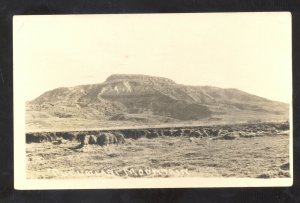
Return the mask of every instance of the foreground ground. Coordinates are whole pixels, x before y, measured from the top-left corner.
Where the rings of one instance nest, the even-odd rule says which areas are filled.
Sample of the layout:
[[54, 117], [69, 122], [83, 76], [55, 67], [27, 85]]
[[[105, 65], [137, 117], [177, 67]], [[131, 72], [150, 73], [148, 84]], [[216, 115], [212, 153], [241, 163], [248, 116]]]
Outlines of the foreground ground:
[[287, 133], [274, 136], [271, 135], [267, 136], [246, 138], [242, 137], [231, 140], [215, 140], [208, 137], [191, 139], [187, 137], [169, 137], [163, 136], [151, 139], [146, 138], [142, 138], [134, 140], [127, 138], [125, 144], [104, 146], [94, 145], [85, 145], [84, 147], [76, 149], [78, 141], [69, 141], [56, 145], [50, 142], [26, 144], [27, 170], [27, 178], [73, 178], [104, 177], [108, 178], [145, 177], [239, 177], [264, 178], [289, 177], [289, 137]]

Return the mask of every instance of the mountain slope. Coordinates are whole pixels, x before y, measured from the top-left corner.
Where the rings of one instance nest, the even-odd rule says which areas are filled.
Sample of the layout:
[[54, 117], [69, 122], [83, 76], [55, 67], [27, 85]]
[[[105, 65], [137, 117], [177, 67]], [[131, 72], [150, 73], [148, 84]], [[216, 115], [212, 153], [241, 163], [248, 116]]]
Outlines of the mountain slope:
[[[127, 75], [118, 74], [109, 76], [104, 83], [97, 84], [58, 88], [47, 92], [26, 104], [27, 116], [27, 120], [34, 118], [44, 119], [40, 115], [46, 115], [53, 118], [73, 118], [93, 120], [110, 120], [115, 121], [129, 118], [136, 122], [147, 122], [151, 116], [151, 122], [166, 122], [210, 119], [213, 118], [238, 117], [235, 119], [243, 119], [241, 118], [254, 119], [263, 118], [268, 119], [275, 118], [288, 119], [288, 105], [283, 103], [269, 100], [235, 89], [225, 89], [207, 86], [187, 86], [178, 84], [171, 80], [166, 78], [141, 75]], [[134, 117], [138, 118], [135, 121]]]

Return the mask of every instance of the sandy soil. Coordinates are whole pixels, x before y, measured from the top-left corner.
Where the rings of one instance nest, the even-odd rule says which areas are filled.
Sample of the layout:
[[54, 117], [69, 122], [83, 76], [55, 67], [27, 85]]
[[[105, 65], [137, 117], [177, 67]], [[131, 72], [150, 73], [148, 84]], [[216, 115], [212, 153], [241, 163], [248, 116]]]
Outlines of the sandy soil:
[[286, 133], [282, 135], [245, 138], [239, 138], [232, 140], [213, 140], [210, 138], [195, 138], [192, 140], [186, 137], [162, 137], [150, 139], [142, 138], [136, 140], [126, 139], [126, 143], [121, 145], [111, 145], [102, 147], [97, 145], [87, 145], [82, 148], [76, 149], [76, 147], [79, 143], [75, 141], [66, 141], [60, 145], [56, 145], [50, 142], [26, 144], [27, 172], [27, 178], [93, 178], [97, 177], [101, 178], [154, 177], [237, 177], [264, 178], [289, 177], [289, 137]]

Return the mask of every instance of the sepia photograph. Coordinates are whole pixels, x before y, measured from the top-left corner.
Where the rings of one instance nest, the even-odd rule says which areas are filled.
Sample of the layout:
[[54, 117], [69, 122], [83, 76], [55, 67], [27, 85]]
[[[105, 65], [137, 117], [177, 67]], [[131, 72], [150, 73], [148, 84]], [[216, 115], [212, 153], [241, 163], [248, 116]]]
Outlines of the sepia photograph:
[[243, 13], [199, 13], [67, 15], [21, 15], [13, 17], [14, 131], [14, 165], [15, 188], [21, 189], [153, 188], [291, 186], [293, 182], [292, 131], [292, 64], [291, 15], [287, 12], [247, 12]]

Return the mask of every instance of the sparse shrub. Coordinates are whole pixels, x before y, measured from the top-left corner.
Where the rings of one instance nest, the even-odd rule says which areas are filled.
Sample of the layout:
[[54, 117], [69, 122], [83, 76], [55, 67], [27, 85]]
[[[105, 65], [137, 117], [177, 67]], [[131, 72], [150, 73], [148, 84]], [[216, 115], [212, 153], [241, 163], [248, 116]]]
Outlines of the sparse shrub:
[[158, 138], [159, 136], [157, 132], [151, 132], [147, 134], [146, 137], [147, 138], [151, 139], [154, 138]]
[[[224, 136], [226, 134], [230, 133], [230, 131], [226, 130], [219, 130], [218, 136]], [[232, 130], [231, 132], [233, 132]]]
[[38, 137], [31, 133], [27, 133], [26, 136], [26, 143], [30, 144], [29, 143], [39, 142], [39, 141]]
[[181, 129], [176, 130], [173, 134], [173, 136], [182, 136], [183, 133]]
[[110, 140], [109, 135], [102, 133], [100, 133], [97, 138], [97, 144], [99, 144], [101, 146], [108, 145]]
[[85, 138], [85, 134], [81, 133], [80, 133], [78, 134], [77, 135], [77, 139], [79, 142], [83, 142], [84, 138]]
[[167, 136], [171, 136], [172, 134], [173, 133], [169, 130], [164, 130], [163, 133], [163, 135]]
[[290, 177], [290, 175], [289, 171], [284, 171], [280, 170], [278, 173], [278, 176], [281, 177]]
[[50, 134], [46, 134], [47, 140], [51, 142], [53, 141], [52, 136]]
[[121, 143], [121, 144], [125, 143], [125, 139], [123, 134], [119, 133], [115, 133], [115, 137], [117, 138], [117, 142], [118, 144]]
[[126, 138], [130, 138], [137, 139], [139, 137], [139, 133], [138, 133], [134, 130], [121, 130], [121, 132]]
[[118, 141], [115, 135], [111, 133], [106, 133], [104, 134], [108, 135], [109, 139], [109, 144], [114, 144], [118, 142]]
[[268, 173], [264, 173], [262, 174], [257, 176], [257, 178], [262, 178], [266, 179], [271, 178], [271, 175]]
[[[143, 130], [139, 130], [135, 132], [135, 136], [136, 134], [135, 139], [136, 139], [144, 137], [146, 137], [146, 136], [148, 132], [149, 131]], [[125, 135], [123, 136], [126, 138], [127, 138]]]
[[55, 141], [54, 140], [53, 144], [56, 145], [62, 144], [62, 140], [60, 139]]
[[163, 130], [157, 130], [157, 132], [159, 136], [163, 136]]
[[285, 170], [289, 170], [290, 166], [289, 167], [289, 163], [284, 163], [286, 164], [282, 164], [280, 167], [280, 169]]
[[27, 133], [26, 136], [26, 143], [38, 143], [50, 141], [49, 135], [48, 137], [47, 134], [43, 133]]
[[217, 137], [214, 138], [215, 141], [217, 139], [222, 140], [232, 140], [237, 138], [238, 136], [239, 138], [239, 134], [234, 132], [230, 132], [232, 133], [227, 133], [221, 136]]
[[183, 135], [185, 136], [189, 136], [191, 132], [192, 131], [188, 129], [184, 129], [186, 130], [183, 130]]
[[205, 130], [204, 128], [204, 132], [209, 136], [212, 136], [213, 134], [213, 133], [212, 129], [208, 128], [206, 128]]
[[94, 135], [90, 135], [89, 138], [88, 144], [97, 144], [97, 137]]
[[199, 137], [203, 135], [198, 131], [195, 131], [191, 133], [190, 136], [195, 137]]
[[284, 124], [280, 124], [276, 125], [276, 129], [279, 130], [284, 130], [282, 131], [289, 130], [289, 123], [282, 123]]
[[82, 146], [85, 145], [89, 144], [89, 135], [88, 135], [81, 133], [77, 135], [77, 138], [80, 142]]
[[212, 136], [218, 136], [219, 132], [219, 130], [217, 129], [212, 129]]
[[240, 137], [249, 138], [256, 137], [256, 133], [247, 132], [245, 133], [239, 133], [240, 135]]
[[63, 139], [72, 141], [73, 140], [77, 137], [72, 133], [68, 132], [63, 132], [61, 135]]

